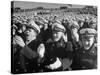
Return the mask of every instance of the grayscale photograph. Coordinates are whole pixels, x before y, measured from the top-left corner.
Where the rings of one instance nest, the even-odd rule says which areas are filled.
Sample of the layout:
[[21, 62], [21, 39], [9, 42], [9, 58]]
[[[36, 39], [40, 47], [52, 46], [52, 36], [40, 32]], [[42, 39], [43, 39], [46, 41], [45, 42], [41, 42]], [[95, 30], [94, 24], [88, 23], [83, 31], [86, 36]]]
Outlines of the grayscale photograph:
[[84, 70], [89, 70], [96, 69], [98, 68], [97, 61], [97, 34], [98, 28], [97, 24], [98, 24], [97, 20], [98, 20], [97, 10], [97, 6], [86, 5], [72, 4], [68, 4], [48, 3], [38, 2], [18, 1], [11, 1], [11, 73], [16, 74], [36, 73], [53, 72], [71, 71]]

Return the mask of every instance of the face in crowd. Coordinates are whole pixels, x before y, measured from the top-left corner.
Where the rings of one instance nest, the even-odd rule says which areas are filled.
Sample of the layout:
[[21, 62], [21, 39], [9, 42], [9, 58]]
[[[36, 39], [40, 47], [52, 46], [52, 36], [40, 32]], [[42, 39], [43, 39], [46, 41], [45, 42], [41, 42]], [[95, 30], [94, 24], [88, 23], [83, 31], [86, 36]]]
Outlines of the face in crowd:
[[77, 32], [78, 32], [78, 29], [77, 28], [73, 28], [72, 31], [72, 35], [74, 40], [77, 42], [79, 41], [79, 36]]
[[36, 38], [37, 34], [37, 33], [34, 29], [30, 28], [27, 28], [25, 32], [26, 38], [26, 40], [31, 40], [35, 38]]
[[94, 40], [94, 35], [91, 35], [87, 36], [83, 35], [82, 38], [82, 43], [85, 50], [91, 49], [89, 48], [93, 45], [95, 38]]
[[55, 41], [59, 41], [63, 35], [65, 33], [61, 32], [54, 31], [53, 34], [53, 40]]
[[18, 32], [21, 33], [25, 31], [26, 30], [26, 26], [24, 25], [22, 25], [21, 28], [19, 28]]
[[22, 29], [22, 33], [23, 32], [26, 30], [26, 26], [24, 24], [21, 29]]

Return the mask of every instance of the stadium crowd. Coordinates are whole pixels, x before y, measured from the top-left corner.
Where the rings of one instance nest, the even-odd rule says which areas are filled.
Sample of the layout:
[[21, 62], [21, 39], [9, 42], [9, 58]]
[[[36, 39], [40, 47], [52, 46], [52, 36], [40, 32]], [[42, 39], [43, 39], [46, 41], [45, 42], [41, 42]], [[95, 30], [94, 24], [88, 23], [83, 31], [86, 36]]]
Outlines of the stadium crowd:
[[20, 13], [22, 14], [13, 14], [11, 18], [11, 34], [12, 56], [12, 72], [15, 73], [24, 73], [43, 72], [60, 71], [79, 70], [92, 69], [96, 69], [97, 67], [97, 17], [96, 15], [88, 14], [84, 14], [66, 13], [55, 14], [45, 15], [39, 15], [35, 12], [31, 14]]

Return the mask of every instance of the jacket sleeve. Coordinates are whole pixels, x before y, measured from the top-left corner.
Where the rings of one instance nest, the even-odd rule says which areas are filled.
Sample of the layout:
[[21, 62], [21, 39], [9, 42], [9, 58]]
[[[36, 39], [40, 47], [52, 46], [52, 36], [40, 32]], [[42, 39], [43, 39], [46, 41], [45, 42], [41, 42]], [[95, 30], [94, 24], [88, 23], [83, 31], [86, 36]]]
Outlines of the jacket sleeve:
[[26, 46], [23, 48], [22, 47], [21, 54], [23, 55], [29, 59], [36, 58], [38, 56], [37, 52], [32, 50], [30, 47]]
[[73, 46], [71, 42], [67, 42], [65, 49], [66, 51], [66, 57], [70, 59], [74, 58], [73, 57]]
[[73, 46], [71, 42], [67, 42], [66, 47], [66, 51], [68, 51], [72, 52], [73, 50]]

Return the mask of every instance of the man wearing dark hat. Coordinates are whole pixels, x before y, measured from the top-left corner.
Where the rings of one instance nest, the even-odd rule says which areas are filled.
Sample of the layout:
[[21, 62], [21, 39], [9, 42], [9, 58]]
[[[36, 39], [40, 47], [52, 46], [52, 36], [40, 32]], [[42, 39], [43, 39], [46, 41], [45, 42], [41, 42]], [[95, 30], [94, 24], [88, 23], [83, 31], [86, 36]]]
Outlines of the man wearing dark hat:
[[67, 43], [67, 36], [64, 34], [66, 30], [64, 26], [58, 23], [54, 23], [52, 26], [52, 32], [53, 30], [52, 37], [53, 38], [51, 38], [47, 41], [45, 46], [46, 46], [45, 61], [44, 62], [46, 67], [45, 71], [58, 71], [67, 70], [71, 70], [70, 65], [71, 67], [72, 61], [72, 57], [71, 52], [72, 54], [72, 50], [71, 47], [72, 49], [71, 45], [72, 47], [71, 43]]
[[[22, 69], [18, 72], [24, 73], [27, 72], [25, 73], [39, 72], [39, 64], [40, 66], [39, 62], [40, 63], [42, 58], [43, 58], [45, 50], [44, 44], [39, 40], [37, 40], [37, 36], [40, 32], [40, 27], [39, 29], [38, 24], [37, 26], [33, 20], [30, 20], [28, 26], [27, 24], [27, 28], [24, 34], [25, 34], [25, 39], [26, 37], [25, 41], [20, 40], [22, 39], [16, 40], [16, 41], [18, 45], [22, 47], [22, 49], [20, 51], [20, 59], [19, 64], [21, 68]], [[16, 72], [17, 74], [17, 71]]]
[[83, 28], [85, 29], [81, 29], [80, 32], [80, 36], [82, 44], [82, 47], [78, 49], [74, 50], [74, 56], [75, 54], [74, 58], [72, 68], [73, 66], [73, 70], [77, 70], [88, 69], [96, 69], [97, 67], [97, 48], [95, 44], [95, 42], [96, 30], [91, 28]]

